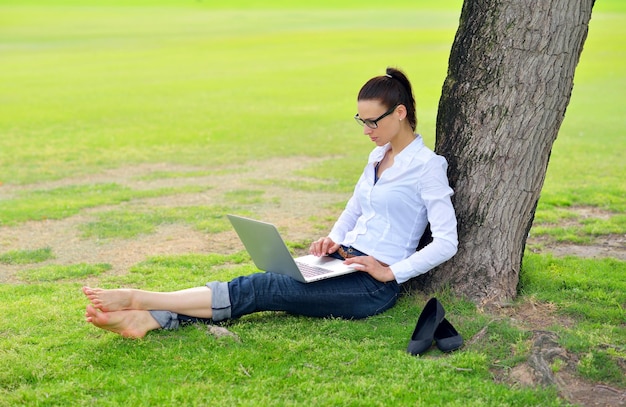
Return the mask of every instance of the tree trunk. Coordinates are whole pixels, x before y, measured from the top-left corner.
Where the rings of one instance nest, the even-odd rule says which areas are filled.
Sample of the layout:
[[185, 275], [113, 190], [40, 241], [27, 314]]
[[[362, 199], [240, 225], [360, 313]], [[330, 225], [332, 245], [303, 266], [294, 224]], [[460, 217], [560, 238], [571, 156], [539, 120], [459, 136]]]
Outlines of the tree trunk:
[[453, 199], [459, 223], [459, 250], [455, 257], [417, 282], [425, 290], [436, 290], [448, 285], [453, 292], [480, 303], [509, 300], [515, 298], [524, 248], [544, 180], [551, 151], [570, 99], [575, 69], [586, 38], [594, 0], [465, 0], [457, 33], [451, 51], [448, 74], [443, 86], [437, 121], [436, 151], [448, 159], [450, 182], [455, 191]]

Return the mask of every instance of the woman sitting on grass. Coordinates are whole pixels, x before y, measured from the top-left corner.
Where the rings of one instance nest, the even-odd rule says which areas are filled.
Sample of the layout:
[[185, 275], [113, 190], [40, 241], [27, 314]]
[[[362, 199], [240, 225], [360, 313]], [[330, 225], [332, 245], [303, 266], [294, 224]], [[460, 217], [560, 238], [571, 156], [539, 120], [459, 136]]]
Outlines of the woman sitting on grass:
[[[132, 289], [105, 289], [84, 287], [83, 291], [91, 303], [86, 310], [86, 320], [96, 326], [127, 337], [138, 338], [155, 329], [175, 329], [182, 322], [211, 321], [218, 322], [260, 311], [283, 311], [293, 314], [317, 317], [363, 318], [383, 312], [395, 304], [400, 290], [399, 284], [428, 271], [452, 257], [457, 249], [456, 217], [450, 198], [453, 192], [448, 183], [446, 160], [426, 147], [420, 135], [415, 133], [416, 125], [415, 103], [410, 82], [401, 71], [389, 67], [385, 75], [372, 78], [360, 89], [355, 120], [364, 127], [364, 132], [376, 145], [348, 203], [327, 237], [321, 238], [310, 245], [310, 253], [317, 256], [343, 254], [346, 264], [356, 268], [357, 272], [308, 284], [299, 282], [285, 275], [266, 272], [239, 277], [229, 282], [209, 282], [206, 286], [171, 292], [154, 292]], [[432, 233], [433, 241], [419, 251], [415, 250], [429, 223]], [[358, 255], [350, 258], [344, 254], [355, 250]]]

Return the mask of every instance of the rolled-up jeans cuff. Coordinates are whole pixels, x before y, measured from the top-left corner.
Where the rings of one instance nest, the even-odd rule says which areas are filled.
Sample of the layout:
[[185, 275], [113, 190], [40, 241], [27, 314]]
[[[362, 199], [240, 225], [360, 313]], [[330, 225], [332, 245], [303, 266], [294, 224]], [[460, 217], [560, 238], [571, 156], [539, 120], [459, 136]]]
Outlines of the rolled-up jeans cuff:
[[159, 310], [151, 310], [149, 312], [154, 319], [159, 323], [162, 329], [170, 330], [177, 329], [179, 326], [178, 314], [169, 311]]
[[215, 322], [219, 322], [231, 318], [231, 304], [228, 283], [224, 282], [210, 282], [205, 285], [211, 289], [212, 300], [212, 320]]

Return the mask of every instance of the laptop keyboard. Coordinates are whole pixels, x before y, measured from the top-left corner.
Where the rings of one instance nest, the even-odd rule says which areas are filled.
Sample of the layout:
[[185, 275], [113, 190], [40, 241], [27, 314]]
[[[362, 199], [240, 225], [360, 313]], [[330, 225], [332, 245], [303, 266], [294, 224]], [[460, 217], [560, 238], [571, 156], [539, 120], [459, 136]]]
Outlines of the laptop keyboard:
[[313, 277], [321, 275], [330, 273], [331, 271], [328, 269], [303, 263], [297, 262], [296, 262], [298, 267], [302, 273], [305, 277]]

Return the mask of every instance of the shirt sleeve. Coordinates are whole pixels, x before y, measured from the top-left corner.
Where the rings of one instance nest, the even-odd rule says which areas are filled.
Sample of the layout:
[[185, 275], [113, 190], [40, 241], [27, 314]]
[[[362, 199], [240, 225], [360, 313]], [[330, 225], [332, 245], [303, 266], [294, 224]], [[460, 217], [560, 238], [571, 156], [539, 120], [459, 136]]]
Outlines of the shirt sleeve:
[[391, 265], [390, 267], [398, 283], [403, 283], [414, 277], [424, 273], [450, 259], [457, 251], [458, 246], [457, 223], [454, 209], [450, 198], [453, 192], [449, 185], [446, 172], [448, 164], [442, 156], [435, 156], [425, 164], [423, 173], [420, 177], [419, 188], [420, 195], [426, 207], [428, 220], [432, 231], [433, 241], [425, 247], [403, 260]]

